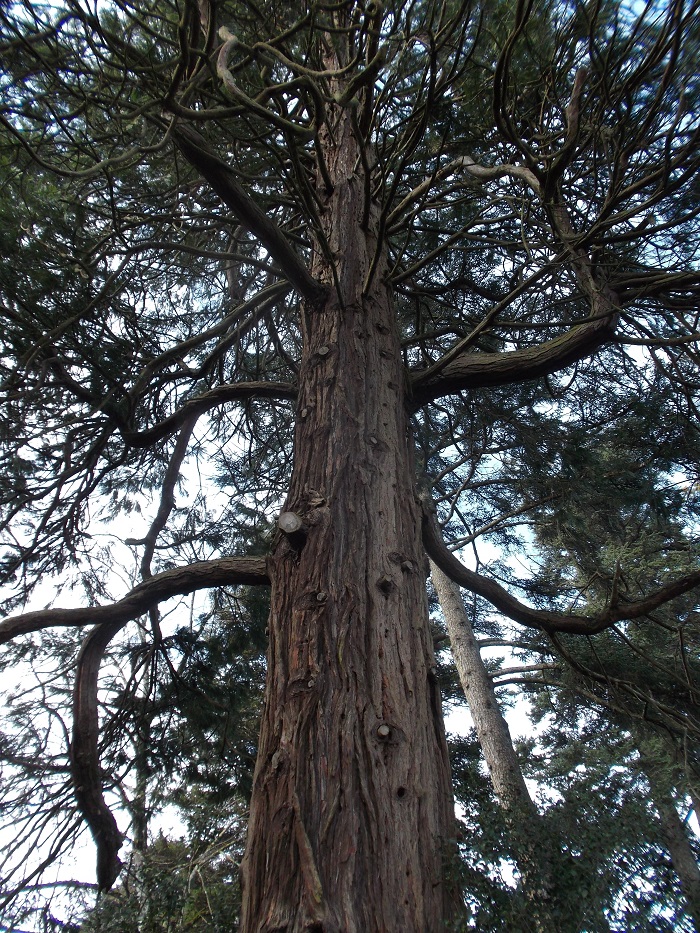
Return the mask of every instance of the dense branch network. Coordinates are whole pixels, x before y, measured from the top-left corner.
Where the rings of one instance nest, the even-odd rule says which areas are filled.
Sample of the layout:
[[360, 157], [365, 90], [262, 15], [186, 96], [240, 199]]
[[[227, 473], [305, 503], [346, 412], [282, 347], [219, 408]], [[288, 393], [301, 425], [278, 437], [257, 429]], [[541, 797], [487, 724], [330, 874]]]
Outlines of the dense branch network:
[[[0, 643], [51, 628], [90, 627], [77, 663], [72, 760], [77, 801], [99, 844], [99, 886], [109, 888], [118, 872], [119, 833], [103, 798], [98, 750], [97, 678], [109, 644], [128, 622], [150, 613], [152, 638], [158, 640], [158, 605], [171, 597], [219, 587], [270, 585], [266, 557], [246, 555], [248, 530], [234, 513], [239, 505], [271, 515], [280, 505], [288, 478], [305, 316], [316, 314], [337, 284], [338, 255], [330, 248], [322, 220], [333, 192], [328, 160], [336, 131], [349, 113], [359, 156], [352, 170], [363, 193], [362, 230], [372, 230], [375, 254], [365, 273], [365, 295], [378, 283], [393, 290], [404, 357], [403, 405], [413, 414], [422, 472], [467, 544], [531, 515], [536, 530], [548, 527], [546, 507], [566, 494], [524, 474], [520, 491], [505, 462], [528, 442], [536, 449], [549, 411], [565, 425], [596, 429], [595, 374], [604, 374], [611, 420], [623, 421], [642, 385], [677, 391], [667, 406], [683, 429], [696, 413], [700, 277], [690, 237], [700, 212], [692, 187], [700, 169], [700, 133], [684, 47], [695, 42], [692, 15], [679, 1], [633, 28], [647, 39], [636, 52], [621, 20], [584, 22], [581, 43], [556, 33], [538, 58], [531, 43], [540, 25], [535, 3], [517, 3], [512, 25], [482, 23], [468, 3], [392, 13], [372, 2], [340, 29], [322, 4], [278, 27], [226, 8], [219, 15], [242, 18], [235, 35], [206, 2], [156, 26], [137, 5], [91, 14], [72, 1], [58, 19], [16, 19], [4, 12], [7, 101], [2, 112], [3, 142], [20, 216], [13, 221], [20, 285], [3, 282], [8, 354], [0, 374], [8, 406], [1, 430], [9, 478], [1, 490], [7, 545], [3, 578], [60, 571], [72, 561], [91, 566], [90, 504], [102, 497], [160, 491], [159, 508], [146, 536], [126, 541], [141, 551], [141, 582], [116, 603], [22, 613], [0, 621]], [[584, 615], [531, 607], [486, 573], [469, 570], [446, 546], [431, 504], [425, 504], [422, 539], [427, 553], [447, 575], [518, 624], [550, 634], [597, 634], [622, 621], [642, 618], [700, 586], [700, 573], [685, 566], [631, 599], [618, 592], [621, 565], [607, 582], [608, 605]], [[177, 516], [174, 491], [187, 452], [196, 450], [233, 478], [223, 515], [241, 534], [218, 538], [201, 499]], [[492, 484], [494, 503], [473, 529], [459, 511]], [[665, 453], [660, 472], [690, 474], [693, 447]], [[565, 401], [568, 379], [583, 387], [580, 411]], [[626, 469], [641, 476], [653, 443]], [[501, 429], [471, 415], [478, 402]], [[320, 258], [332, 269], [326, 281], [313, 277]], [[650, 347], [641, 364], [625, 347]], [[583, 26], [573, 15], [566, 25], [572, 35]], [[542, 457], [539, 473], [556, 472]], [[328, 67], [330, 42], [337, 66]]]

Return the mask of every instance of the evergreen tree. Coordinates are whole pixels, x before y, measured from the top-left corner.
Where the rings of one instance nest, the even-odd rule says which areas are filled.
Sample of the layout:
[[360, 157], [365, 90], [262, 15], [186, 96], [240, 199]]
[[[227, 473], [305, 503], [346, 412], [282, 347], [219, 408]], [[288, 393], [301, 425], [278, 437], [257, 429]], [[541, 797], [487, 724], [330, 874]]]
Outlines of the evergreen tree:
[[[2, 576], [8, 616], [0, 625], [8, 666], [24, 663], [34, 682], [14, 705], [2, 744], [9, 777], [6, 814], [41, 846], [38, 865], [7, 854], [3, 898], [7, 904], [57, 858], [81, 818], [96, 841], [98, 890], [124, 883], [120, 795], [128, 798], [135, 852], [146, 853], [152, 767], [182, 766], [186, 790], [235, 778], [243, 794], [252, 744], [238, 728], [230, 749], [225, 717], [253, 715], [255, 693], [242, 685], [259, 671], [259, 628], [249, 619], [249, 641], [223, 610], [202, 637], [189, 635], [168, 600], [209, 589], [217, 611], [246, 587], [270, 587], [265, 689], [242, 870], [240, 931], [436, 931], [465, 922], [476, 884], [460, 889], [452, 790], [425, 585], [426, 556], [472, 596], [483, 632], [505, 617], [568, 660], [601, 633], [626, 657], [639, 654], [636, 630], [668, 632], [668, 618], [682, 619], [678, 659], [689, 684], [675, 696], [663, 682], [624, 687], [677, 727], [693, 718], [694, 596], [700, 583], [696, 542], [699, 108], [697, 2], [631, 5], [601, 2], [303, 2], [129, 0], [95, 6], [69, 0], [57, 5], [5, 4], [0, 11], [2, 215]], [[38, 582], [57, 577], [82, 605], [25, 610]], [[148, 863], [136, 867], [142, 920], [185, 909], [148, 902]], [[220, 739], [227, 754], [201, 760], [202, 742]], [[549, 930], [546, 912], [536, 911], [521, 923]], [[481, 543], [498, 544], [501, 558], [484, 561]], [[578, 659], [598, 684], [609, 675]]]

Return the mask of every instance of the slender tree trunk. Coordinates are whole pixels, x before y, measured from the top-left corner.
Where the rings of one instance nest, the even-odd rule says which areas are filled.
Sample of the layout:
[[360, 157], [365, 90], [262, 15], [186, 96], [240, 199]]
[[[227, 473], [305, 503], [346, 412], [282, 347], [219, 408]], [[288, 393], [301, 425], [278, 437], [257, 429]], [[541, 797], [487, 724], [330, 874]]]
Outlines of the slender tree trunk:
[[674, 802], [671, 796], [661, 792], [652, 785], [652, 793], [655, 807], [659, 816], [662, 840], [668, 849], [674, 869], [679, 879], [696, 930], [700, 932], [700, 869], [690, 844], [685, 827], [679, 816]]
[[539, 814], [526, 786], [507, 723], [501, 712], [491, 679], [484, 664], [463, 603], [460, 588], [431, 561], [431, 574], [448, 630], [454, 660], [496, 795], [503, 810], [522, 880], [525, 896], [532, 910], [532, 930], [559, 932], [570, 927], [571, 917], [565, 918], [561, 910], [556, 921], [557, 904], [553, 868], [550, 855], [551, 845]]
[[333, 184], [322, 217], [335, 271], [319, 250], [311, 272], [330, 287], [324, 305], [306, 308], [303, 323], [304, 351], [300, 370], [294, 468], [286, 508], [290, 512], [270, 563], [272, 587], [266, 698], [251, 806], [248, 843], [242, 867], [244, 933], [330, 933], [438, 933], [455, 914], [455, 899], [448, 880], [454, 817], [451, 780], [427, 614], [425, 571], [404, 401], [404, 376], [391, 296], [379, 269], [368, 292], [363, 288], [375, 252], [377, 216], [373, 209], [362, 230], [365, 207], [363, 180], [356, 175], [358, 149], [347, 110], [340, 114], [325, 155]]
[[[139, 907], [138, 911], [139, 929], [146, 929], [152, 906], [152, 896], [146, 876], [146, 861], [148, 852], [149, 832], [148, 779], [148, 743], [153, 717], [149, 702], [151, 676], [150, 667], [139, 689], [138, 699], [144, 701], [143, 718], [139, 720], [134, 742], [134, 751], [133, 756], [135, 776], [135, 788], [129, 807], [131, 826], [132, 845], [130, 863], [130, 874], [133, 879], [134, 889]], [[136, 677], [137, 673], [132, 667], [132, 676]]]
[[130, 804], [130, 812], [132, 824], [132, 847], [130, 863], [130, 871], [134, 880], [134, 887], [139, 908], [138, 913], [140, 928], [145, 928], [149, 917], [151, 896], [145, 875], [145, 863], [148, 845], [148, 824], [147, 793], [148, 789], [146, 749], [145, 742], [145, 729], [140, 729], [136, 739], [136, 747], [134, 757], [136, 776], [136, 785], [134, 794]]
[[[658, 773], [653, 760], [642, 753], [641, 760], [642, 767], [649, 782], [653, 803], [658, 815], [661, 840], [668, 850], [675, 871], [688, 906], [696, 931], [700, 931], [700, 868], [690, 843], [686, 829], [678, 814], [674, 798], [668, 780]], [[638, 743], [643, 747], [644, 739]]]

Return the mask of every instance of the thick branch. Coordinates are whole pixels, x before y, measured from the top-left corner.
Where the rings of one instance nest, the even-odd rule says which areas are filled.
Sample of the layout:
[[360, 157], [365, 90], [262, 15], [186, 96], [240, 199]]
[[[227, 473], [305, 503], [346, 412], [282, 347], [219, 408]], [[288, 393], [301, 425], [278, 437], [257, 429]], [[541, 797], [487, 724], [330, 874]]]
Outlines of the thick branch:
[[423, 498], [423, 541], [427, 554], [441, 570], [455, 582], [485, 599], [506, 616], [517, 623], [551, 633], [566, 633], [592, 635], [611, 627], [619, 621], [639, 618], [648, 614], [672, 599], [700, 586], [700, 570], [677, 579], [644, 598], [630, 603], [615, 603], [599, 614], [589, 617], [533, 608], [515, 598], [501, 585], [465, 567], [446, 547], [431, 502]]
[[101, 891], [109, 890], [116, 880], [122, 864], [118, 857], [122, 837], [112, 813], [104, 799], [98, 746], [99, 732], [98, 704], [97, 700], [99, 668], [107, 646], [126, 621], [95, 627], [85, 639], [78, 658], [73, 701], [73, 728], [70, 754], [71, 768], [76, 803], [92, 834], [97, 849], [97, 883]]
[[[118, 876], [122, 865], [118, 855], [122, 838], [114, 817], [104, 798], [99, 746], [98, 686], [100, 668], [108, 644], [126, 624], [129, 618], [128, 614], [105, 625], [96, 625], [85, 639], [78, 658], [73, 699], [73, 728], [70, 758], [75, 797], [78, 808], [89, 827], [96, 845], [97, 855], [97, 881], [100, 891], [110, 890]], [[162, 485], [159, 508], [144, 541], [145, 547], [141, 563], [141, 571], [144, 582], [152, 579], [151, 562], [158, 536], [165, 526], [175, 504], [174, 490], [197, 419], [197, 415], [190, 415], [179, 432]], [[149, 609], [154, 630], [158, 630], [158, 609], [154, 606]]]
[[178, 124], [173, 131], [173, 137], [179, 149], [187, 160], [202, 176], [247, 229], [257, 237], [265, 248], [279, 265], [291, 284], [304, 298], [313, 303], [319, 302], [324, 293], [324, 288], [309, 273], [304, 263], [294, 250], [283, 232], [254, 201], [238, 182], [234, 170], [213, 151], [202, 136], [189, 127]]
[[[273, 285], [264, 287], [246, 300], [241, 302], [230, 314], [226, 314], [217, 324], [169, 347], [150, 361], [140, 372], [134, 382], [129, 394], [137, 400], [150, 384], [153, 375], [163, 371], [168, 363], [175, 363], [182, 367], [184, 361], [191, 351], [204, 346], [207, 342], [216, 339], [216, 345], [199, 363], [196, 369], [187, 368], [184, 372], [194, 381], [207, 373], [207, 369], [223, 350], [231, 346], [233, 342], [243, 337], [269, 309], [279, 302], [290, 290], [289, 284], [277, 282]], [[228, 254], [229, 260], [238, 258], [236, 253]], [[214, 254], [218, 260], [227, 254]]]
[[541, 185], [536, 175], [528, 168], [522, 165], [504, 164], [492, 166], [484, 166], [477, 163], [469, 156], [464, 156], [459, 160], [460, 168], [479, 181], [486, 182], [506, 177], [514, 178], [522, 181], [532, 189], [537, 195], [541, 195]]
[[184, 567], [174, 568], [155, 575], [139, 584], [120, 600], [110, 605], [69, 609], [63, 608], [52, 608], [30, 612], [8, 618], [0, 622], [0, 645], [18, 636], [52, 627], [82, 626], [91, 624], [110, 625], [115, 622], [121, 624], [138, 617], [160, 602], [177, 595], [183, 595], [202, 589], [220, 586], [251, 585], [269, 585], [270, 581], [264, 557], [225, 557], [214, 560], [198, 562]]
[[182, 404], [180, 408], [167, 418], [150, 428], [137, 432], [122, 431], [123, 441], [130, 447], [146, 448], [158, 441], [176, 432], [188, 418], [196, 416], [226, 402], [260, 399], [294, 400], [297, 395], [297, 388], [292, 383], [266, 382], [245, 382], [222, 385], [203, 394], [190, 399]]
[[505, 385], [537, 378], [551, 374], [589, 356], [614, 337], [617, 318], [605, 315], [593, 320], [586, 321], [554, 339], [524, 349], [500, 353], [467, 353], [448, 364], [438, 374], [425, 373], [411, 377], [409, 405], [415, 409], [440, 397], [463, 390]]
[[[604, 281], [598, 281], [591, 259], [583, 248], [577, 245], [577, 234], [564, 204], [557, 201], [547, 201], [545, 206], [554, 232], [570, 261], [579, 287], [590, 303], [590, 317], [557, 337], [536, 346], [498, 354], [477, 354], [466, 352], [451, 359], [459, 345], [434, 364], [428, 371], [412, 378], [413, 403], [416, 408], [441, 396], [462, 390], [509, 384], [549, 375], [593, 354], [600, 346], [613, 339], [619, 317], [619, 298]], [[486, 180], [506, 175], [523, 179], [541, 199], [545, 196], [532, 170], [522, 166], [483, 167], [466, 159], [464, 168], [477, 178]], [[577, 128], [579, 100], [586, 74], [582, 69], [577, 76], [568, 114], [571, 134], [562, 150], [562, 158], [567, 158], [566, 146], [574, 144]]]

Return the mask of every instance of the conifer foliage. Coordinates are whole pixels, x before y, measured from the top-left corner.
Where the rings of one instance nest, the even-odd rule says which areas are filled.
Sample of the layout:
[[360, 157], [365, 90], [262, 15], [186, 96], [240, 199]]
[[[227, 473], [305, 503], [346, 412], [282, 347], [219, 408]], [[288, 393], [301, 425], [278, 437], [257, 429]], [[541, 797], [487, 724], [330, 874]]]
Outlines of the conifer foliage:
[[[209, 915], [212, 928], [274, 933], [508, 928], [508, 885], [495, 889], [489, 867], [461, 859], [428, 600], [428, 558], [461, 588], [476, 634], [523, 651], [523, 670], [499, 677], [554, 703], [551, 740], [582, 748], [576, 731], [607, 715], [621, 733], [600, 758], [611, 769], [633, 766], [665, 829], [643, 851], [680, 851], [672, 813], [694, 801], [698, 734], [698, 337], [700, 333], [700, 11], [695, 0], [639, 3], [569, 0], [385, 0], [284, 3], [273, 0], [63, 0], [0, 4], [0, 340], [0, 496], [3, 665], [12, 678], [1, 736], [3, 815], [15, 841], [2, 854], [2, 909], [51, 919], [44, 895], [63, 853], [88, 829], [97, 851], [96, 888], [102, 900], [131, 892], [131, 929], [193, 929]], [[153, 894], [152, 865], [183, 864], [175, 843], [153, 839], [153, 816], [169, 802], [187, 814], [194, 855], [170, 902]], [[522, 894], [519, 922], [537, 930], [567, 929], [545, 884]], [[632, 902], [629, 878], [616, 873], [617, 898], [593, 888], [585, 929], [601, 929]], [[675, 901], [698, 918], [698, 893], [671, 852]], [[552, 820], [552, 846], [571, 867], [580, 854], [570, 832]], [[240, 898], [221, 841], [241, 855]], [[480, 848], [475, 823], [462, 840], [461, 855]], [[653, 890], [669, 876], [648, 866], [642, 883]], [[645, 922], [662, 930], [669, 911], [648, 909]]]

